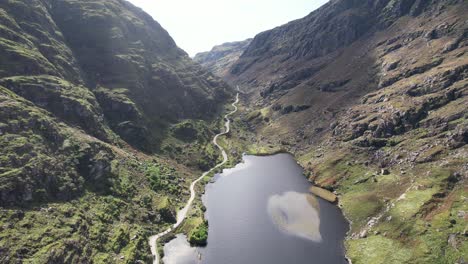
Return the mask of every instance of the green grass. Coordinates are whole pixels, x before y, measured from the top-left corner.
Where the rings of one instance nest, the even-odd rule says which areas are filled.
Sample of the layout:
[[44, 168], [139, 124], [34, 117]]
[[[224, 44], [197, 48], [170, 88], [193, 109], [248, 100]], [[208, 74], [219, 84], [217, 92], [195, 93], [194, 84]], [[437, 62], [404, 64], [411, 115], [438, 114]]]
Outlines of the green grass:
[[340, 197], [340, 202], [346, 215], [352, 222], [352, 231], [356, 231], [366, 224], [370, 216], [374, 216], [380, 212], [384, 206], [382, 200], [374, 194], [366, 192], [361, 192], [359, 193], [348, 193]]
[[403, 220], [408, 219], [412, 217], [419, 212], [422, 206], [432, 198], [432, 196], [439, 190], [436, 188], [429, 188], [424, 190], [412, 190], [406, 193], [405, 197], [399, 201], [395, 202], [395, 206], [391, 209], [389, 213], [393, 216]]
[[394, 240], [386, 238], [382, 236], [373, 236], [363, 239], [349, 240], [346, 242], [348, 251], [347, 252], [353, 263], [358, 264], [364, 263], [383, 264], [393, 264], [408, 263], [411, 257], [411, 250]]

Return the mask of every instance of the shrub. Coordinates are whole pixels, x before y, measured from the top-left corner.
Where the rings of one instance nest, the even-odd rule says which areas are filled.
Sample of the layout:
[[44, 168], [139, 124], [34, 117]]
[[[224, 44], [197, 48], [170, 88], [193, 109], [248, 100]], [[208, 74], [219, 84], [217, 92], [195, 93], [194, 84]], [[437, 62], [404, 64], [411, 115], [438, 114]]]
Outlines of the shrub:
[[191, 245], [198, 246], [205, 246], [207, 245], [208, 233], [208, 223], [209, 222], [205, 221], [204, 222], [190, 232], [189, 241]]

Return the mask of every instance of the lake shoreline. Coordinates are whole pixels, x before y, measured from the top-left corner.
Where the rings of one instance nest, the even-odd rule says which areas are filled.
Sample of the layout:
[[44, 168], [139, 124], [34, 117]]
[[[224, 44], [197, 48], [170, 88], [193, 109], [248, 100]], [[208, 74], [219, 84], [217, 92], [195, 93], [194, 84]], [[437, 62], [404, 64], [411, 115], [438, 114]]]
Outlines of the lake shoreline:
[[[209, 261], [203, 263], [210, 263], [209, 248], [214, 245], [218, 244], [223, 244], [226, 242], [212, 242], [219, 238], [212, 238], [212, 236], [218, 237], [219, 234], [214, 234], [211, 232], [219, 232], [219, 224], [215, 229], [211, 229], [212, 224], [216, 226], [216, 221], [220, 221], [219, 218], [210, 210], [219, 210], [215, 208], [220, 205], [219, 204], [213, 207], [213, 205], [208, 202], [206, 196], [210, 196], [213, 191], [214, 186], [217, 186], [221, 181], [221, 185], [226, 179], [235, 178], [237, 177], [233, 174], [238, 174], [247, 168], [255, 167], [256, 165], [251, 163], [252, 160], [263, 160], [262, 162], [266, 161], [270, 159], [277, 160], [285, 159], [289, 161], [287, 161], [288, 166], [296, 166], [291, 175], [298, 175], [291, 178], [291, 179], [282, 177], [287, 182], [295, 182], [297, 188], [298, 186], [299, 193], [309, 194], [308, 187], [310, 183], [303, 175], [303, 171], [302, 167], [298, 166], [297, 162], [292, 155], [281, 153], [283, 154], [267, 155], [261, 155], [263, 156], [244, 154], [242, 157], [242, 161], [232, 168], [227, 168], [223, 169], [222, 173], [217, 175], [215, 178], [217, 181], [211, 182], [205, 186], [205, 194], [202, 200], [204, 205], [207, 209], [205, 217], [210, 222], [209, 229], [208, 243], [207, 247], [203, 248], [194, 248], [201, 251], [204, 260]], [[344, 257], [341, 258], [343, 263], [351, 263], [347, 259], [344, 244], [346, 233], [349, 229], [349, 223], [344, 216], [337, 204], [333, 204], [325, 200], [319, 199], [322, 207], [325, 206], [325, 210], [330, 210], [326, 208], [333, 208], [334, 214], [338, 214], [341, 215], [342, 222], [343, 234], [340, 240], [336, 242], [338, 246], [340, 252], [335, 258], [339, 255]], [[312, 248], [315, 246], [306, 240], [302, 241], [302, 242], [295, 241], [298, 245], [306, 248], [308, 243]], [[323, 222], [327, 228], [330, 229], [330, 224], [327, 224], [328, 221]], [[232, 203], [234, 201], [230, 201], [231, 203], [223, 204], [223, 206], [229, 207]], [[225, 196], [229, 196], [228, 188], [223, 195]], [[244, 186], [248, 188], [246, 184], [241, 184], [241, 186], [237, 186], [238, 189]], [[232, 211], [233, 210], [239, 210], [233, 207], [230, 207]], [[236, 223], [231, 227], [235, 229]], [[248, 242], [250, 238], [246, 237], [246, 241]], [[246, 221], [252, 217], [246, 217]], [[226, 225], [231, 226], [229, 223], [225, 223]], [[324, 217], [329, 217], [326, 213]], [[289, 236], [285, 239], [291, 239]], [[204, 258], [208, 255], [208, 259]], [[289, 190], [286, 187], [285, 191]], [[242, 213], [240, 210], [239, 212], [241, 215]], [[233, 215], [234, 218], [237, 215]], [[288, 172], [287, 170], [283, 172]], [[272, 249], [275, 247], [273, 245]], [[260, 182], [257, 184], [261, 184]], [[250, 199], [253, 201], [254, 199]], [[256, 238], [252, 238], [255, 240]]]

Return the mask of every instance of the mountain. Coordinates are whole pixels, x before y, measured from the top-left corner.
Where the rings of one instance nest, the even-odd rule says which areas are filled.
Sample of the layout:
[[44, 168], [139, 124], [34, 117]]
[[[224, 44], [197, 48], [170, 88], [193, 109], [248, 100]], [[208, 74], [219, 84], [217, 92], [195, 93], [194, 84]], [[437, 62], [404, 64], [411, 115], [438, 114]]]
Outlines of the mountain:
[[249, 45], [253, 39], [248, 39], [243, 41], [231, 42], [226, 43], [213, 47], [211, 51], [199, 53], [194, 56], [194, 61], [199, 63], [211, 72], [216, 75], [222, 77], [226, 75], [232, 66], [238, 59]]
[[[98, 115], [102, 113], [111, 129], [125, 140], [136, 147], [151, 151], [155, 149], [161, 136], [158, 132], [162, 131], [166, 123], [186, 118], [201, 118], [205, 112], [213, 112], [213, 108], [228, 95], [225, 88], [224, 84], [193, 63], [184, 51], [180, 50], [165, 30], [149, 16], [139, 9], [124, 1], [113, 1], [106, 3], [99, 1], [45, 1], [7, 1], [2, 4], [4, 26], [3, 56], [8, 59], [2, 61], [2, 77], [4, 86], [15, 87], [17, 93], [30, 100], [36, 97], [23, 87], [25, 82], [29, 85], [58, 82], [49, 80], [52, 76], [93, 90], [95, 103], [99, 103], [99, 107], [87, 114], [95, 120], [89, 120], [90, 124], [77, 124], [89, 131], [99, 127]], [[72, 115], [61, 109], [50, 109], [54, 107], [49, 105], [45, 108], [58, 115]], [[106, 139], [102, 128], [91, 133], [101, 139]], [[30, 77], [26, 80], [9, 77], [37, 75], [41, 77], [34, 79]], [[42, 100], [53, 101], [49, 96], [54, 96], [46, 90]], [[75, 115], [69, 119], [78, 119]], [[29, 4], [36, 8], [30, 9]]]
[[353, 263], [462, 263], [468, 250], [466, 240], [468, 156], [468, 77], [468, 2], [456, 0], [422, 1], [418, 0], [331, 0], [325, 5], [303, 18], [258, 34], [232, 66], [224, 71], [223, 79], [240, 86], [246, 91], [243, 109], [246, 113], [235, 124], [233, 135], [237, 135], [236, 152], [262, 154], [286, 151], [293, 153], [304, 168], [307, 177], [317, 185], [339, 194], [339, 203], [352, 226], [346, 242], [347, 253]]
[[175, 221], [175, 211], [188, 195], [184, 190], [201, 169], [218, 158], [210, 143], [212, 132], [218, 129], [218, 116], [233, 92], [223, 81], [194, 63], [161, 26], [142, 10], [123, 0], [1, 0], [0, 6], [0, 263], [133, 263], [152, 260], [146, 238]]

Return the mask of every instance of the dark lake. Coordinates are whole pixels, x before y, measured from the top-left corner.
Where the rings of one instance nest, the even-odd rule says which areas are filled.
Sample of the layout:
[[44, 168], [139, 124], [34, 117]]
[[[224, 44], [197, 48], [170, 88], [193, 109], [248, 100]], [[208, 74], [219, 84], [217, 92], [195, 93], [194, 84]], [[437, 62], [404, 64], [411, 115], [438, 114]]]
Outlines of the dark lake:
[[216, 264], [283, 264], [288, 263], [303, 264], [334, 264], [347, 263], [344, 256], [343, 240], [348, 229], [348, 224], [338, 207], [312, 195], [308, 191], [310, 184], [303, 175], [302, 169], [291, 156], [285, 153], [266, 157], [244, 156], [244, 161], [232, 169], [228, 169], [215, 176], [215, 182], [207, 185], [203, 200], [207, 208], [206, 216], [209, 222], [209, 234], [207, 248], [191, 248], [182, 234], [164, 246], [165, 256], [163, 260], [165, 264], [193, 264], [197, 263]]

